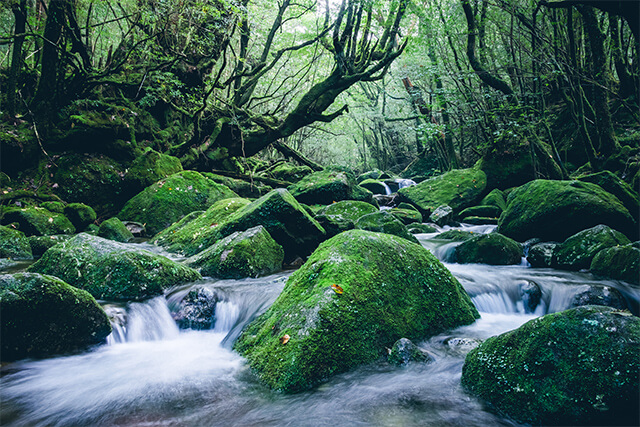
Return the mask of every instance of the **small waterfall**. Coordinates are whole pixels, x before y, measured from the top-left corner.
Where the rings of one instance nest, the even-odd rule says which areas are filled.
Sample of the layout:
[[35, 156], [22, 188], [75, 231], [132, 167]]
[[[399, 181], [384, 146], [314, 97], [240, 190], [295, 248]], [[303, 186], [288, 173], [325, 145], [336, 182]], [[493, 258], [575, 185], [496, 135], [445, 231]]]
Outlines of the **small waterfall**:
[[128, 304], [126, 308], [114, 307], [108, 307], [107, 310], [111, 320], [113, 332], [107, 338], [108, 344], [115, 344], [125, 342], [154, 341], [176, 338], [179, 334], [179, 330], [172, 317], [164, 297], [157, 297], [153, 299], [145, 302]]
[[400, 189], [403, 188], [416, 185], [416, 182], [410, 179], [399, 179], [398, 181], [397, 179], [398, 186]]
[[215, 314], [216, 320], [214, 330], [214, 332], [226, 333], [232, 330], [232, 329], [236, 324], [241, 314], [240, 306], [230, 301], [219, 301], [216, 305], [216, 310]]
[[391, 195], [392, 193], [392, 191], [390, 187], [384, 182], [382, 182], [383, 185], [385, 189], [385, 195]]

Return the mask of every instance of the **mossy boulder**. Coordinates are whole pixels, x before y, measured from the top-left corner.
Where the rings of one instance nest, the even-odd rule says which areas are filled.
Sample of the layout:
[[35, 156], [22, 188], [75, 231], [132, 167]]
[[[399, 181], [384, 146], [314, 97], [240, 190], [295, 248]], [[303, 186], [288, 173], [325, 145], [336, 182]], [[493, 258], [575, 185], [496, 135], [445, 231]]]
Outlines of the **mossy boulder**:
[[499, 208], [501, 212], [505, 210], [507, 206], [504, 193], [500, 189], [494, 189], [481, 200], [480, 205], [483, 206], [493, 206]]
[[486, 175], [480, 170], [474, 168], [453, 170], [439, 176], [428, 179], [416, 185], [399, 189], [398, 194], [401, 201], [407, 202], [417, 207], [426, 218], [438, 207], [442, 205], [448, 205], [457, 213], [467, 207], [475, 205], [481, 198], [486, 187]]
[[186, 296], [172, 308], [172, 317], [181, 329], [207, 330], [213, 328], [215, 324], [215, 312], [216, 306], [220, 298], [215, 291], [207, 287], [200, 285], [196, 285], [190, 289]]
[[27, 237], [21, 232], [10, 227], [0, 226], [0, 258], [8, 258], [20, 260], [28, 260], [33, 258], [32, 250]]
[[466, 218], [461, 219], [461, 222], [468, 224], [475, 225], [497, 225], [498, 223], [498, 218], [492, 217], [469, 216], [465, 217]]
[[384, 211], [377, 212], [365, 215], [358, 219], [355, 225], [357, 229], [383, 233], [397, 236], [414, 243], [419, 243], [415, 236], [410, 233], [405, 225], [392, 214]]
[[29, 245], [30, 245], [32, 254], [36, 257], [40, 256], [50, 248], [61, 242], [71, 239], [74, 236], [68, 235], [50, 235], [48, 236], [32, 236], [28, 237]]
[[422, 340], [447, 329], [471, 323], [479, 316], [462, 286], [432, 254], [421, 246], [395, 236], [350, 229], [322, 243], [303, 266], [290, 276], [281, 294], [270, 308], [247, 327], [235, 344], [235, 349], [246, 358], [256, 374], [270, 387], [287, 392], [296, 392], [310, 388], [331, 376], [374, 361], [386, 354], [386, 349], [402, 337], [414, 340]]
[[2, 361], [11, 361], [28, 357], [45, 357], [84, 349], [89, 346], [101, 343], [111, 332], [111, 326], [107, 315], [93, 297], [87, 292], [73, 287], [55, 277], [39, 274], [20, 273], [0, 275], [0, 301], [1, 357]]
[[454, 224], [454, 219], [453, 221], [454, 215], [453, 208], [447, 205], [441, 205], [434, 210], [429, 216], [430, 222], [434, 223], [441, 227], [447, 225]]
[[436, 236], [439, 239], [455, 241], [466, 241], [474, 238], [480, 235], [470, 231], [460, 230], [452, 229], [454, 230], [449, 230], [441, 233]]
[[420, 363], [425, 363], [433, 361], [433, 359], [428, 352], [421, 349], [409, 339], [401, 338], [393, 344], [389, 353], [387, 360], [391, 365], [402, 366], [413, 362]]
[[370, 191], [374, 194], [380, 194], [384, 195], [386, 194], [390, 194], [390, 190], [388, 186], [384, 182], [374, 179], [366, 179], [359, 183], [358, 185]]
[[224, 185], [230, 189], [242, 198], [258, 198], [270, 192], [273, 188], [257, 180], [250, 182], [245, 181], [240, 179], [236, 179], [211, 173], [203, 172], [203, 175], [217, 183]]
[[113, 217], [109, 219], [102, 222], [98, 230], [97, 235], [103, 238], [119, 242], [125, 243], [131, 241], [134, 237], [133, 235], [125, 225], [118, 217]]
[[610, 171], [605, 170], [605, 171], [579, 177], [578, 180], [596, 184], [608, 192], [616, 196], [627, 209], [637, 222], [639, 220], [640, 210], [640, 203], [637, 191]]
[[162, 294], [168, 287], [200, 279], [201, 275], [197, 271], [159, 255], [127, 245], [87, 234], [82, 233], [51, 248], [35, 263], [29, 267], [28, 271], [37, 273], [53, 275], [80, 289], [86, 289], [94, 298], [112, 300], [142, 300]]
[[462, 373], [462, 384], [470, 392], [489, 404], [491, 408], [522, 423], [537, 425], [639, 425], [640, 319], [627, 312], [600, 306], [586, 306], [544, 316], [531, 321], [517, 329], [488, 339], [467, 355]]
[[343, 200], [329, 205], [321, 209], [314, 218], [325, 230], [329, 238], [341, 232], [355, 228], [356, 221], [361, 217], [367, 214], [373, 213], [379, 210], [371, 204], [365, 202], [349, 200]]
[[286, 189], [276, 189], [254, 201], [228, 216], [223, 222], [216, 226], [213, 241], [223, 238], [237, 231], [243, 231], [261, 224], [283, 248], [285, 253], [285, 261], [292, 260], [299, 256], [305, 256], [311, 253], [325, 237], [325, 231], [308, 213]]
[[194, 255], [212, 246], [220, 237], [217, 231], [217, 227], [227, 219], [235, 212], [251, 203], [248, 199], [240, 198], [220, 199], [205, 211], [196, 216], [190, 220], [191, 213], [177, 223], [157, 234], [152, 240], [156, 244], [161, 245], [171, 252], [181, 253], [187, 256]]
[[620, 291], [615, 288], [609, 286], [591, 285], [585, 285], [572, 297], [568, 308], [572, 308], [581, 306], [592, 305], [607, 306], [621, 310], [630, 309], [624, 297]]
[[379, 169], [375, 169], [361, 174], [357, 176], [357, 182], [360, 183], [368, 179], [375, 179], [373, 180], [386, 179], [392, 177]]
[[118, 215], [119, 219], [145, 223], [148, 234], [153, 235], [166, 228], [192, 211], [205, 210], [217, 201], [238, 196], [226, 186], [217, 183], [194, 171], [183, 171], [162, 180], [145, 189], [128, 201]]
[[604, 249], [597, 253], [591, 262], [590, 269], [592, 273], [597, 275], [625, 281], [636, 284], [640, 284], [640, 249], [631, 244], [623, 246], [617, 246]]
[[587, 269], [591, 265], [591, 261], [598, 252], [604, 249], [615, 246], [630, 244], [630, 240], [623, 234], [605, 225], [599, 225], [582, 231], [566, 239], [563, 243], [558, 246], [554, 252], [555, 258], [555, 267], [562, 269], [573, 270]]
[[518, 241], [524, 241], [536, 237], [548, 241], [561, 241], [578, 232], [600, 224], [605, 224], [631, 236], [637, 233], [635, 221], [618, 199], [595, 184], [577, 181], [534, 180], [514, 190], [508, 195], [508, 205], [499, 221], [497, 231]]
[[72, 234], [76, 232], [75, 228], [68, 218], [62, 214], [52, 212], [46, 209], [39, 207], [30, 207], [21, 209], [7, 209], [2, 220], [3, 224], [18, 223], [18, 229], [27, 236], [36, 236], [60, 234]]
[[295, 183], [314, 172], [313, 169], [305, 165], [301, 166], [297, 166], [290, 163], [283, 163], [268, 171], [268, 175], [272, 178], [291, 182]]
[[423, 218], [419, 211], [415, 209], [406, 209], [398, 207], [399, 208], [393, 208], [388, 210], [388, 212], [395, 216], [398, 219], [408, 226], [415, 223], [422, 223]]
[[428, 224], [422, 223], [413, 223], [408, 226], [408, 231], [413, 234], [429, 233], [433, 233], [437, 232], [437, 229], [433, 226]]
[[64, 214], [71, 222], [78, 232], [84, 231], [91, 224], [97, 219], [97, 214], [93, 208], [83, 203], [69, 203], [64, 209]]
[[488, 205], [480, 205], [467, 208], [460, 212], [458, 216], [463, 220], [467, 217], [482, 217], [497, 218], [502, 214], [502, 209], [496, 206]]
[[455, 260], [459, 263], [479, 263], [493, 265], [509, 265], [520, 264], [523, 251], [523, 248], [521, 244], [507, 237], [497, 233], [490, 233], [477, 236], [465, 241], [455, 248]]
[[194, 268], [199, 268], [202, 275], [216, 277], [224, 279], [238, 279], [248, 277], [257, 277], [272, 274], [282, 269], [284, 254], [282, 247], [273, 239], [263, 226], [257, 226], [244, 231], [234, 233], [218, 241], [210, 247], [194, 256], [187, 261], [188, 265]]
[[132, 196], [159, 181], [183, 170], [182, 166], [178, 158], [149, 149], [143, 154], [134, 159], [124, 176], [124, 185], [128, 194]]
[[65, 207], [64, 203], [56, 201], [46, 201], [48, 202], [43, 202], [40, 206], [43, 208], [55, 213], [59, 213], [67, 215], [64, 213]]
[[369, 202], [373, 195], [369, 192], [369, 197], [365, 197], [364, 188], [358, 187], [354, 176], [350, 172], [327, 169], [326, 170], [315, 172], [306, 176], [298, 182], [288, 187], [288, 191], [301, 203], [310, 204], [322, 204], [326, 205], [343, 200], [357, 200]]
[[534, 245], [529, 249], [527, 256], [527, 260], [531, 265], [533, 267], [553, 267], [556, 265], [555, 252], [560, 244], [557, 242], [542, 242]]

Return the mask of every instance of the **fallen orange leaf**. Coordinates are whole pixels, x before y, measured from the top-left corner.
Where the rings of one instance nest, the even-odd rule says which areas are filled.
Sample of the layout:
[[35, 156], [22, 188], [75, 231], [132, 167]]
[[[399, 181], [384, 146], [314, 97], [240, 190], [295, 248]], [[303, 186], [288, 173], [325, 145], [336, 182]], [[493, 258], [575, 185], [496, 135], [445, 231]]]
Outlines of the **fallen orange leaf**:
[[342, 287], [336, 284], [332, 284], [331, 287], [337, 294], [342, 294], [344, 291]]
[[279, 340], [282, 345], [284, 345], [288, 343], [290, 339], [290, 336], [287, 334], [286, 334], [279, 339]]

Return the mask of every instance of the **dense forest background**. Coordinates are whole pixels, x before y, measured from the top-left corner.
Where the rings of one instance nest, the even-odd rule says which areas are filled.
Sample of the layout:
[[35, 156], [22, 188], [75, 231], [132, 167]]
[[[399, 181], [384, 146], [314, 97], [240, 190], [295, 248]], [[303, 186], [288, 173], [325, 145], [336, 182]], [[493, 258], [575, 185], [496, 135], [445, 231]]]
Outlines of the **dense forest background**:
[[639, 5], [638, 1], [516, 0], [239, 0], [7, 0], [0, 6], [0, 52], [2, 185], [56, 191], [62, 171], [78, 163], [102, 162], [123, 178], [132, 162], [151, 150], [179, 158], [184, 169], [225, 171], [237, 177], [254, 177], [285, 157], [316, 170], [324, 166], [340, 166], [361, 173], [375, 168], [418, 180], [455, 168], [470, 167], [480, 161], [493, 188], [508, 188], [535, 178], [563, 179], [578, 173], [608, 169], [638, 188], [640, 125]]

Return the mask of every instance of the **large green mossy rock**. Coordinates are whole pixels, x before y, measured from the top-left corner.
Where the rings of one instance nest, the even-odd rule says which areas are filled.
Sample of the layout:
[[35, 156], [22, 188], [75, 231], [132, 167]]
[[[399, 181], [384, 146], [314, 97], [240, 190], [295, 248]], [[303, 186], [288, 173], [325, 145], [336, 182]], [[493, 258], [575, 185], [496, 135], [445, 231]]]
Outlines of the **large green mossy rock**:
[[71, 203], [65, 206], [63, 211], [65, 216], [69, 219], [77, 231], [80, 232], [86, 230], [88, 226], [96, 221], [97, 215], [94, 209], [87, 205], [82, 203]]
[[10, 361], [28, 357], [44, 357], [84, 349], [92, 345], [101, 343], [111, 332], [111, 326], [107, 315], [93, 297], [87, 292], [73, 287], [55, 277], [37, 274], [21, 273], [10, 275], [0, 275], [0, 329], [2, 338], [0, 357], [2, 361]]
[[479, 263], [493, 265], [509, 265], [520, 264], [523, 252], [523, 248], [521, 244], [507, 237], [497, 233], [490, 233], [476, 236], [465, 241], [460, 245], [455, 248], [455, 260], [459, 263]]
[[103, 238], [119, 242], [125, 243], [133, 240], [134, 236], [120, 219], [115, 217], [109, 219], [102, 222], [98, 230], [97, 235]]
[[520, 242], [536, 237], [548, 241], [561, 241], [578, 232], [600, 224], [605, 224], [622, 232], [629, 237], [637, 233], [635, 221], [618, 199], [595, 184], [577, 181], [534, 180], [514, 190], [508, 196], [508, 206], [499, 220], [497, 231]]
[[637, 222], [640, 214], [640, 203], [637, 192], [628, 184], [609, 171], [605, 171], [583, 176], [578, 178], [580, 181], [593, 183], [598, 185], [608, 192], [616, 196], [627, 209]]
[[380, 358], [400, 338], [420, 340], [454, 327], [471, 323], [479, 316], [464, 289], [445, 267], [427, 249], [396, 236], [351, 229], [322, 243], [303, 266], [290, 277], [283, 291], [268, 311], [251, 323], [236, 342], [235, 349], [247, 358], [254, 372], [270, 387], [287, 392], [296, 392], [310, 388], [329, 377]]
[[283, 163], [270, 170], [266, 173], [271, 177], [275, 179], [282, 180], [290, 182], [297, 182], [314, 172], [312, 168], [305, 165], [301, 166], [297, 166], [290, 163]]
[[198, 210], [205, 210], [217, 201], [238, 196], [226, 186], [217, 183], [194, 171], [183, 171], [160, 181], [145, 189], [127, 202], [122, 210], [117, 216], [122, 220], [133, 221], [145, 224], [148, 234], [153, 235], [166, 228], [189, 213]]
[[350, 172], [326, 169], [322, 171], [312, 173], [306, 176], [298, 182], [288, 187], [288, 191], [301, 203], [312, 205], [315, 204], [322, 204], [326, 205], [343, 200], [356, 200], [368, 202], [372, 201], [372, 193], [361, 187], [358, 187], [354, 176]]
[[28, 237], [29, 244], [31, 247], [31, 251], [34, 257], [39, 257], [50, 248], [61, 242], [71, 239], [74, 236], [70, 235], [51, 235], [49, 236], [32, 236]]
[[377, 212], [365, 215], [358, 219], [355, 225], [357, 229], [383, 233], [397, 236], [414, 243], [419, 243], [416, 237], [411, 234], [403, 223], [391, 213], [384, 211]]
[[459, 218], [463, 219], [469, 217], [480, 217], [497, 218], [501, 215], [502, 211], [499, 207], [490, 205], [481, 205], [470, 207], [465, 209], [459, 213]]
[[520, 422], [535, 425], [639, 425], [640, 319], [627, 312], [600, 306], [586, 306], [544, 316], [529, 322], [516, 330], [488, 339], [467, 355], [462, 374], [462, 383], [465, 388], [490, 405], [495, 410]]
[[180, 253], [189, 256], [193, 255], [206, 249], [212, 245], [220, 238], [216, 228], [238, 210], [250, 204], [249, 200], [241, 198], [220, 199], [205, 211], [201, 212], [192, 219], [190, 214], [183, 219], [157, 234], [152, 240], [156, 244], [165, 247], [168, 251]]
[[423, 217], [420, 212], [415, 209], [406, 209], [398, 207], [399, 208], [392, 208], [387, 211], [392, 214], [406, 225], [408, 226], [417, 223], [422, 223]]
[[263, 226], [257, 226], [242, 232], [236, 232], [220, 240], [213, 245], [188, 260], [188, 265], [194, 268], [199, 268], [202, 275], [216, 277], [224, 279], [238, 279], [248, 277], [257, 277], [272, 274], [282, 269], [284, 254], [282, 247], [273, 239]]
[[86, 290], [97, 299], [118, 300], [142, 300], [160, 295], [169, 287], [200, 279], [201, 275], [197, 271], [159, 255], [127, 245], [87, 234], [82, 233], [51, 248], [35, 263], [27, 271], [55, 276], [78, 288]]
[[33, 258], [31, 247], [28, 238], [21, 232], [10, 227], [0, 226], [0, 258], [8, 258], [20, 260], [27, 260]]
[[309, 214], [286, 189], [276, 189], [231, 214], [221, 223], [215, 229], [214, 241], [221, 239], [237, 231], [243, 231], [261, 224], [283, 248], [285, 253], [285, 261], [294, 259], [298, 256], [305, 256], [311, 253], [325, 237], [325, 230]]
[[437, 208], [442, 205], [449, 205], [456, 213], [467, 207], [474, 205], [480, 200], [486, 187], [486, 176], [480, 169], [461, 169], [450, 171], [442, 175], [428, 179], [414, 186], [403, 188], [397, 191], [401, 199], [417, 207], [426, 218]]
[[574, 270], [587, 269], [591, 265], [591, 261], [598, 252], [607, 248], [622, 245], [631, 244], [630, 240], [623, 234], [605, 225], [599, 225], [582, 231], [568, 238], [554, 250], [555, 262], [554, 267], [562, 269]]
[[18, 223], [19, 230], [27, 236], [36, 236], [60, 234], [72, 234], [76, 231], [74, 227], [67, 217], [59, 213], [55, 213], [40, 207], [30, 207], [21, 209], [10, 209], [6, 211], [2, 219], [3, 224]]
[[236, 179], [211, 173], [203, 172], [203, 175], [212, 180], [218, 183], [226, 186], [242, 198], [258, 198], [270, 192], [273, 188], [259, 181], [255, 180], [252, 182], [248, 182], [240, 179]]
[[597, 275], [630, 282], [636, 284], [640, 284], [640, 249], [630, 244], [623, 246], [617, 246], [604, 249], [596, 254], [591, 263], [590, 268], [591, 272]]
[[501, 212], [505, 210], [507, 205], [506, 204], [505, 195], [500, 189], [494, 189], [482, 199], [479, 205], [486, 206], [494, 206], [500, 209]]
[[124, 184], [128, 194], [133, 196], [146, 188], [167, 177], [183, 170], [181, 162], [178, 158], [149, 149], [144, 154], [137, 156], [131, 164], [124, 176]]
[[385, 195], [390, 193], [390, 189], [384, 182], [374, 179], [366, 179], [361, 182], [358, 185], [370, 191], [374, 194], [378, 194]]
[[326, 231], [328, 237], [331, 237], [341, 232], [355, 228], [355, 224], [359, 218], [367, 214], [373, 213], [379, 210], [371, 204], [365, 202], [349, 200], [343, 200], [329, 205], [319, 210], [315, 218]]

